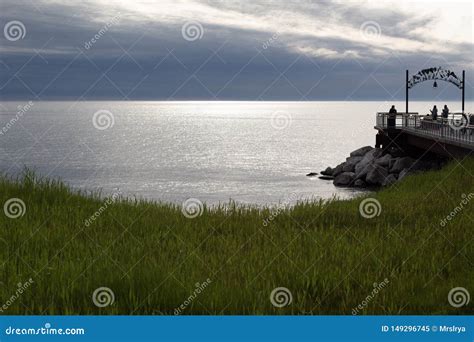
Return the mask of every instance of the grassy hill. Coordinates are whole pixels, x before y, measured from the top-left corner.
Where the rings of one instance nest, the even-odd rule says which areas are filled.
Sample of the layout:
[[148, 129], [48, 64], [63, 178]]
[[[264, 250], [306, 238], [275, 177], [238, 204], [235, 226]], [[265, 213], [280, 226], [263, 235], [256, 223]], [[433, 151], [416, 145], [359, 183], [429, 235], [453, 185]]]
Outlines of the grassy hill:
[[[474, 159], [466, 159], [461, 163], [453, 162], [441, 170], [410, 176], [390, 188], [355, 199], [303, 203], [291, 208], [262, 209], [238, 207], [232, 204], [215, 208], [205, 207], [197, 218], [186, 218], [180, 206], [119, 198], [114, 199], [74, 192], [58, 181], [40, 179], [28, 172], [17, 180], [0, 178], [0, 198], [5, 211], [0, 213], [0, 281], [0, 310], [2, 314], [193, 314], [473, 314], [473, 301], [457, 309], [448, 303], [448, 294], [453, 287], [464, 287], [474, 295]], [[286, 287], [281, 296], [269, 298], [277, 287]], [[372, 198], [361, 213], [360, 207], [364, 198]], [[100, 297], [101, 287], [108, 288]]]

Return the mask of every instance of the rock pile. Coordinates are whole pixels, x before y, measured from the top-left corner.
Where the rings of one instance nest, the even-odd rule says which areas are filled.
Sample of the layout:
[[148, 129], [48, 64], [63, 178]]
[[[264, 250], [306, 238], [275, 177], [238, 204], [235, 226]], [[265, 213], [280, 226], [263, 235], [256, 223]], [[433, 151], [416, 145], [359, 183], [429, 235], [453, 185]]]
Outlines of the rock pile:
[[442, 160], [438, 159], [422, 160], [417, 160], [409, 156], [394, 156], [400, 154], [398, 153], [392, 155], [379, 148], [374, 148], [370, 146], [365, 146], [350, 153], [345, 162], [338, 165], [334, 168], [329, 167], [320, 172], [323, 179], [332, 178], [334, 185], [339, 186], [364, 188], [371, 187], [388, 186], [402, 179], [411, 173], [425, 170], [438, 169], [442, 166]]

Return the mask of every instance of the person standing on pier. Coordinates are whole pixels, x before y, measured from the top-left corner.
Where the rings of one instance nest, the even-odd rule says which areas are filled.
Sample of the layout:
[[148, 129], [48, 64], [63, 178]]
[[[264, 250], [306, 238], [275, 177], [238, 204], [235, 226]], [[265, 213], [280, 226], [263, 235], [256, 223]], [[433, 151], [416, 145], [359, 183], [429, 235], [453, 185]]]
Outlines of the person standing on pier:
[[438, 112], [436, 105], [434, 105], [433, 109], [431, 111], [432, 116], [432, 120], [435, 120], [433, 121], [437, 120]]
[[443, 121], [447, 121], [449, 113], [449, 109], [445, 103], [443, 110], [442, 111], [442, 115]]
[[389, 111], [388, 119], [387, 124], [388, 128], [395, 128], [396, 124], [396, 120], [397, 110], [396, 110], [394, 105], [393, 104]]

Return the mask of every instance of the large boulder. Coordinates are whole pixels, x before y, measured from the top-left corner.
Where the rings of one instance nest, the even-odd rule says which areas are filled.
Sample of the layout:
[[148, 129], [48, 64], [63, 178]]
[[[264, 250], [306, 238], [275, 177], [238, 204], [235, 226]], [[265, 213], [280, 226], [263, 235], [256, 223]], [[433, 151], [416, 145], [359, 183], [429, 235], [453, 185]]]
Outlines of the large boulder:
[[358, 166], [356, 164], [355, 173], [355, 178], [358, 179], [365, 180], [367, 174], [370, 170], [372, 168], [373, 164], [367, 164], [369, 165], [365, 165], [365, 167], [361, 169], [356, 167]]
[[345, 162], [342, 170], [344, 172], [354, 172], [355, 165], [346, 163]]
[[355, 175], [353, 172], [344, 172], [335, 177], [335, 178], [333, 182], [334, 185], [339, 186], [348, 186], [352, 185], [353, 181], [354, 181]]
[[404, 169], [411, 169], [415, 162], [415, 160], [413, 158], [409, 157], [403, 157], [398, 159], [393, 163], [393, 164], [390, 169], [390, 173], [398, 173], [402, 171]]
[[320, 175], [328, 176], [332, 176], [333, 172], [333, 169], [331, 167], [327, 167], [326, 169], [320, 172], [322, 174]]
[[343, 172], [354, 172], [356, 164], [357, 164], [364, 158], [361, 156], [355, 156], [353, 157], [348, 157], [343, 167]]
[[343, 170], [345, 163], [344, 161], [343, 163], [342, 163], [338, 165], [333, 169], [332, 176], [334, 176], [335, 177], [344, 172]]
[[383, 152], [384, 151], [380, 148], [374, 148], [365, 155], [364, 154], [364, 159], [365, 157], [372, 158], [374, 160], [382, 156]]
[[401, 180], [411, 173], [412, 172], [408, 169], [404, 169], [399, 173], [398, 178], [399, 182]]
[[366, 182], [361, 179], [356, 179], [354, 183], [354, 187], [363, 188], [367, 187], [367, 186]]
[[386, 154], [381, 157], [380, 157], [375, 160], [375, 164], [380, 165], [386, 167], [388, 167], [391, 159], [392, 159], [392, 156], [390, 154]]
[[375, 148], [371, 147], [372, 146], [364, 146], [350, 153], [350, 155], [351, 157], [364, 156], [365, 154]]
[[389, 174], [385, 179], [383, 183], [382, 182], [382, 186], [389, 186], [397, 182], [397, 177], [393, 174]]
[[388, 169], [391, 170], [393, 166], [397, 161], [397, 160], [401, 158], [399, 157], [396, 157], [392, 158], [389, 162]]
[[385, 167], [375, 164], [373, 164], [367, 174], [366, 178], [366, 182], [372, 185], [382, 185], [387, 177], [388, 175], [388, 171]]
[[362, 160], [363, 158], [363, 156], [351, 156], [346, 158], [346, 163], [349, 163], [356, 164]]
[[379, 158], [382, 154], [382, 150], [378, 148], [373, 148], [375, 149], [372, 149], [364, 155], [364, 157], [359, 161], [355, 167], [355, 173], [357, 174], [367, 166], [373, 163], [375, 159]]

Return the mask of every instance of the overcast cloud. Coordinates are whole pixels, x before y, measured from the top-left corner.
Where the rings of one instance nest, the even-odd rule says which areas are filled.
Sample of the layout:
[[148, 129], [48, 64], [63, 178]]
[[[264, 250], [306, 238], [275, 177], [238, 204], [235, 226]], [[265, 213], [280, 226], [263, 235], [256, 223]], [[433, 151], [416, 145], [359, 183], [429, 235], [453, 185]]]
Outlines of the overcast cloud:
[[[473, 22], [471, 2], [401, 1], [256, 1], [134, 1], [100, 0], [78, 1], [42, 0], [0, 0], [0, 21], [2, 32], [0, 39], [0, 95], [2, 99], [72, 99], [241, 100], [328, 100], [401, 99], [404, 95], [404, 69], [410, 69], [413, 73], [424, 67], [443, 66], [457, 72], [467, 69], [467, 98], [473, 97]], [[414, 89], [412, 99], [437, 96], [448, 99], [458, 99], [459, 91], [454, 87], [443, 83], [435, 94], [427, 83]], [[15, 24], [20, 28], [20, 39], [7, 29]]]

